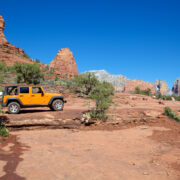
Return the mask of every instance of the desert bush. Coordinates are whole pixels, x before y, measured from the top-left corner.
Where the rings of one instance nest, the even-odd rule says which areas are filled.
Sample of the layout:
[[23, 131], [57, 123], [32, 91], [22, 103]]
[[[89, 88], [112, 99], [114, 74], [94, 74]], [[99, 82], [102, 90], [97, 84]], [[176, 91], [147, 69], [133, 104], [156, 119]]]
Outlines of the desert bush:
[[23, 56], [28, 59], [30, 59], [29, 55], [24, 52], [24, 55]]
[[3, 137], [8, 136], [9, 136], [9, 131], [5, 126], [1, 126], [0, 124], [0, 136], [5, 136]]
[[3, 83], [4, 81], [4, 75], [0, 75], [0, 83]]
[[152, 95], [151, 90], [150, 88], [149, 88], [145, 90], [141, 90], [140, 87], [136, 87], [135, 90], [135, 94], [140, 94], [148, 96], [151, 96]]
[[75, 76], [75, 77], [73, 81], [73, 88], [76, 93], [81, 93], [85, 95], [89, 95], [89, 94], [93, 88], [97, 86], [99, 83], [99, 82], [95, 76], [93, 75], [95, 74], [89, 73], [84, 73], [86, 74]]
[[17, 79], [17, 83], [21, 83], [34, 84], [39, 84], [41, 79], [43, 79], [43, 74], [40, 68], [39, 64], [35, 63], [34, 64], [22, 63], [16, 63], [14, 66], [15, 72], [16, 70]]
[[39, 59], [35, 59], [36, 64], [37, 63], [40, 63], [40, 60]]
[[171, 118], [177, 121], [178, 122], [180, 122], [180, 116], [176, 115], [176, 113], [172, 111], [173, 110], [169, 107], [165, 107], [164, 113], [166, 113], [164, 114]]
[[168, 100], [172, 100], [172, 96], [176, 101], [180, 101], [180, 96], [172, 95], [168, 95], [170, 96], [163, 95], [160, 93], [156, 95], [156, 98], [159, 99]]
[[98, 118], [102, 119], [106, 117], [105, 110], [107, 110], [110, 106], [112, 102], [112, 96], [114, 93], [114, 86], [113, 88], [112, 84], [105, 82], [101, 83], [100, 82], [97, 86], [92, 89], [89, 95], [90, 98], [95, 101], [96, 105], [95, 110], [93, 110], [90, 112], [90, 116], [93, 118]]
[[56, 73], [55, 77], [55, 81], [58, 81], [59, 79], [58, 75]]
[[5, 123], [6, 119], [4, 119], [4, 118], [1, 114], [5, 114], [4, 113], [2, 109], [2, 107], [0, 104], [0, 132], [0, 136], [9, 136], [9, 132], [7, 128], [6, 127]]
[[5, 63], [4, 62], [0, 62], [0, 73], [4, 73], [7, 72], [7, 67]]

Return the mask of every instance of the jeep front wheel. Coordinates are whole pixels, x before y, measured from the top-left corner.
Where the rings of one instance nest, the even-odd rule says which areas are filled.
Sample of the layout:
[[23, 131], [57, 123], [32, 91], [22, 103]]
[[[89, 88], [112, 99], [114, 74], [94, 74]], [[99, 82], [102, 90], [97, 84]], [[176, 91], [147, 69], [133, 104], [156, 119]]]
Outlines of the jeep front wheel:
[[11, 102], [10, 104], [9, 102], [8, 108], [8, 112], [11, 114], [18, 114], [20, 110], [20, 106], [19, 103], [15, 102]]
[[62, 100], [58, 99], [57, 99], [53, 101], [52, 106], [51, 106], [53, 110], [58, 111], [59, 111], [63, 110], [64, 104], [64, 102]]

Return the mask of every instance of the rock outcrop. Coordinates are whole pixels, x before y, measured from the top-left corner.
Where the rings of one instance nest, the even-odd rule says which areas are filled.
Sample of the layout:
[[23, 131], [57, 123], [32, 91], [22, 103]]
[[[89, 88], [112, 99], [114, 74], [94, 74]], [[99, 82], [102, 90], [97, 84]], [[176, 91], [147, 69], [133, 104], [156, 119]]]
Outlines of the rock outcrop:
[[87, 71], [91, 73], [92, 73], [96, 76], [98, 80], [102, 82], [105, 81], [113, 84], [114, 88], [115, 88], [116, 92], [123, 92], [124, 88], [124, 86], [129, 80], [128, 78], [122, 75], [113, 75], [104, 70], [97, 70], [93, 71]]
[[54, 72], [55, 73], [59, 76], [70, 76], [68, 77], [72, 76], [72, 77], [76, 75], [78, 75], [78, 71], [76, 63], [73, 55], [69, 48], [62, 48], [64, 49], [60, 49], [57, 55], [54, 59], [54, 60], [51, 61], [49, 67], [52, 68], [53, 68]]
[[3, 44], [7, 42], [6, 38], [5, 37], [3, 32], [5, 27], [5, 22], [2, 16], [0, 16], [0, 44]]
[[129, 81], [125, 84], [124, 88], [124, 92], [126, 93], [130, 93], [135, 91], [136, 87], [138, 87], [142, 90], [151, 89], [151, 92], [154, 93], [155, 93], [155, 89], [153, 84], [148, 82], [136, 79], [134, 79]]
[[32, 60], [28, 58], [26, 58], [26, 54], [25, 53], [22, 49], [15, 46], [9, 43], [6, 39], [3, 32], [5, 28], [5, 22], [2, 16], [0, 16], [0, 62], [2, 61], [9, 66], [11, 66], [17, 62], [33, 63], [33, 60]]
[[156, 93], [162, 93], [160, 94], [165, 95], [169, 93], [170, 91], [170, 90], [166, 82], [162, 80], [156, 80], [155, 83], [155, 89]]
[[174, 94], [179, 95], [180, 95], [180, 78], [179, 78], [174, 82], [172, 90]]

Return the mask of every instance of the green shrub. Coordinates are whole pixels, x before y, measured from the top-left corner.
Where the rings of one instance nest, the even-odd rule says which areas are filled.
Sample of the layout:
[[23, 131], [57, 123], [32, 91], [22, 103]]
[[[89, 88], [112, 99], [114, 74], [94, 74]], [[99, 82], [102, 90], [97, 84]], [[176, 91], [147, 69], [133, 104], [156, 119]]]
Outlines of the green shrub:
[[2, 118], [1, 114], [5, 114], [4, 113], [2, 109], [2, 107], [0, 104], [0, 136], [9, 136], [9, 132], [5, 125], [5, 123], [4, 120], [5, 122], [4, 118]]
[[4, 81], [4, 75], [0, 75], [0, 83], [3, 83]]
[[112, 96], [114, 93], [114, 86], [113, 88], [112, 84], [105, 82], [101, 83], [100, 82], [97, 86], [92, 89], [89, 95], [90, 98], [95, 101], [96, 105], [95, 110], [94, 109], [91, 113], [91, 117], [94, 118], [96, 117], [101, 119], [106, 117], [105, 110], [107, 110], [110, 106], [112, 102]]
[[176, 115], [176, 113], [172, 111], [173, 110], [169, 107], [165, 107], [165, 111], [164, 109], [165, 113], [165, 115], [166, 115], [171, 118], [179, 122], [180, 122], [180, 116]]
[[60, 80], [59, 79], [58, 75], [56, 73], [55, 80], [56, 81]]
[[101, 111], [91, 110], [89, 113], [91, 119], [106, 119], [107, 117], [108, 116], [104, 113], [106, 112]]
[[73, 88], [76, 93], [81, 93], [85, 95], [89, 95], [89, 94], [93, 88], [97, 86], [99, 83], [99, 82], [95, 76], [93, 75], [95, 74], [89, 73], [84, 73], [86, 74], [75, 76], [75, 77], [73, 81], [74, 83], [73, 82], [74, 87]]
[[1, 126], [0, 124], [0, 136], [5, 136], [3, 137], [9, 136], [9, 131], [5, 126]]
[[17, 79], [17, 83], [21, 83], [34, 84], [39, 84], [41, 79], [43, 79], [43, 77], [44, 77], [39, 65], [40, 64], [34, 63], [35, 64], [21, 63], [16, 63], [14, 66], [15, 72], [16, 70]]
[[148, 96], [151, 96], [152, 95], [151, 90], [150, 88], [149, 88], [145, 90], [141, 90], [140, 87], [136, 87], [135, 90], [135, 94], [140, 94]]
[[0, 73], [4, 73], [7, 72], [7, 67], [5, 63], [4, 62], [0, 62]]
[[168, 100], [172, 100], [172, 96], [176, 101], [180, 101], [180, 96], [172, 95], [171, 96], [169, 95], [170, 96], [163, 95], [160, 93], [156, 95], [156, 98], [159, 99]]
[[24, 52], [24, 55], [23, 56], [28, 59], [30, 59], [29, 55]]
[[36, 63], [40, 63], [40, 60], [36, 59], [35, 61]]

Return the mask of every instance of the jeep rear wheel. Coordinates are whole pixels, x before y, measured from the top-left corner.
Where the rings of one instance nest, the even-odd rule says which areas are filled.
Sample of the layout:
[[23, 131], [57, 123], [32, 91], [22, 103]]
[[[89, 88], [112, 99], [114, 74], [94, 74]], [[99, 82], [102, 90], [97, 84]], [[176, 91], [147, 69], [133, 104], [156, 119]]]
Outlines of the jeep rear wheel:
[[20, 110], [20, 106], [19, 103], [15, 102], [12, 102], [8, 104], [8, 112], [11, 114], [18, 114]]
[[61, 99], [57, 99], [53, 101], [51, 108], [56, 111], [60, 111], [63, 110], [64, 104], [64, 103]]

